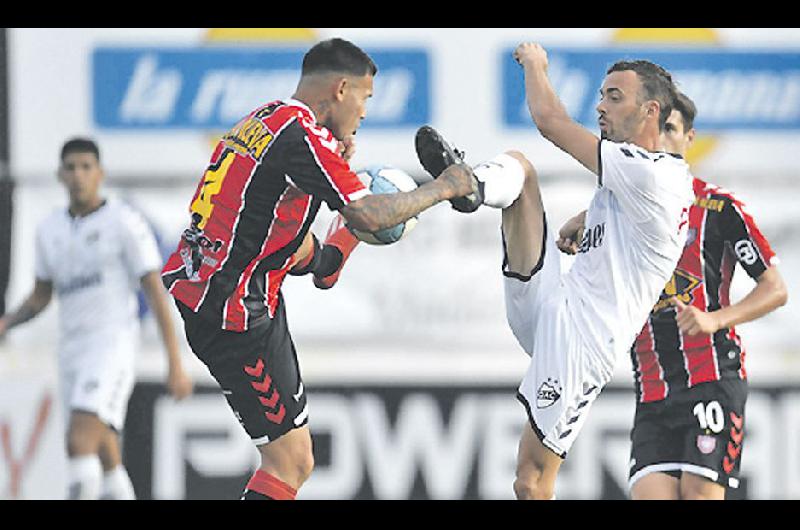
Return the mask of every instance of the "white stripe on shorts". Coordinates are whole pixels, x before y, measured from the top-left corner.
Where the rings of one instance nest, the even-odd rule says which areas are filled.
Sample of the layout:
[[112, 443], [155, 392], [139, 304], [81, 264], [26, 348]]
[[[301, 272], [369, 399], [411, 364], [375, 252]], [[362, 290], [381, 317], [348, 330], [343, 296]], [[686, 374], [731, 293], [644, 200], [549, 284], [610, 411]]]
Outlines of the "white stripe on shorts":
[[[629, 489], [632, 489], [633, 485], [640, 479], [647, 475], [655, 472], [672, 471], [686, 471], [709, 479], [716, 482], [719, 477], [719, 473], [711, 469], [691, 464], [681, 463], [664, 463], [646, 466], [634, 474], [629, 480]], [[728, 479], [728, 486], [734, 488], [738, 488], [739, 484], [739, 480], [732, 477]]]

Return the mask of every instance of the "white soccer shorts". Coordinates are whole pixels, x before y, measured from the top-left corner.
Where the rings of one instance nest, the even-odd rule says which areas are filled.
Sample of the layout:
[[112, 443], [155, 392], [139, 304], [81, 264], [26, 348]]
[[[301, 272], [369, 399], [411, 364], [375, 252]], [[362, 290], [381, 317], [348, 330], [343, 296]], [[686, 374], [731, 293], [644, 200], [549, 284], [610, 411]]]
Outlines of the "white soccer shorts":
[[86, 344], [83, 351], [68, 356], [62, 353], [60, 361], [60, 383], [62, 400], [67, 412], [78, 411], [93, 413], [97, 415], [101, 421], [120, 433], [123, 429], [129, 400], [135, 381], [134, 347], [131, 342], [118, 337], [113, 343], [97, 344]]
[[592, 404], [613, 374], [585, 344], [569, 313], [568, 301], [562, 278], [559, 252], [547, 226], [545, 217], [545, 232], [542, 257], [530, 277], [510, 273], [504, 264], [504, 280], [507, 317], [514, 335], [531, 359], [527, 372], [518, 390], [517, 397], [525, 408], [532, 428], [544, 445], [563, 458], [571, 447], [584, 423]]

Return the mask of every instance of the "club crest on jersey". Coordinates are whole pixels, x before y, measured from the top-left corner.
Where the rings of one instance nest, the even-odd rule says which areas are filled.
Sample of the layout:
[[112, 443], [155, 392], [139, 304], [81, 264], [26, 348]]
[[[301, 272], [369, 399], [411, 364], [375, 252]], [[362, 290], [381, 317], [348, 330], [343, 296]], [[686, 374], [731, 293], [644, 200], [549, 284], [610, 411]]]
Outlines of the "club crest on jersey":
[[546, 408], [552, 406], [561, 396], [562, 389], [557, 380], [550, 378], [548, 378], [539, 388], [537, 392], [537, 397], [536, 404], [538, 409]]
[[716, 440], [713, 436], [705, 435], [697, 435], [697, 446], [699, 451], [704, 454], [711, 454], [715, 450], [716, 446]]
[[665, 286], [660, 296], [659, 300], [651, 311], [655, 313], [667, 308], [671, 307], [669, 300], [673, 297], [676, 297], [686, 305], [690, 305], [694, 299], [692, 293], [701, 283], [701, 279], [687, 272], [677, 268]]

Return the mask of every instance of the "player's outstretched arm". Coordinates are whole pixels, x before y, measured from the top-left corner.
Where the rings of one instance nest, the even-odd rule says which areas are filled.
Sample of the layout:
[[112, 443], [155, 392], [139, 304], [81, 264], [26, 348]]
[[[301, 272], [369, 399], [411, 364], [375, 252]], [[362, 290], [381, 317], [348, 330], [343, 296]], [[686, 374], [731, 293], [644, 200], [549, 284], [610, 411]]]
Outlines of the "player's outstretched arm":
[[37, 279], [33, 290], [26, 300], [16, 310], [1, 317], [0, 318], [0, 337], [2, 337], [8, 330], [33, 318], [46, 308], [52, 298], [53, 286], [52, 282], [43, 280]]
[[449, 167], [436, 179], [420, 186], [413, 191], [390, 194], [372, 194], [352, 202], [342, 208], [340, 212], [351, 229], [373, 232], [396, 225], [413, 217], [442, 201], [465, 196], [475, 192], [472, 170], [465, 164], [456, 164]]
[[191, 394], [193, 389], [193, 382], [183, 368], [177, 338], [172, 324], [164, 288], [158, 272], [152, 271], [141, 277], [141, 284], [156, 318], [168, 358], [168, 379], [167, 386], [171, 394], [177, 399], [181, 399]]
[[687, 306], [677, 299], [673, 299], [673, 303], [678, 309], [677, 323], [681, 331], [693, 335], [703, 333], [714, 333], [720, 329], [727, 328], [758, 319], [786, 303], [788, 294], [784, 281], [776, 266], [771, 266], [758, 277], [756, 286], [741, 300], [736, 303], [712, 312], [705, 312], [693, 306]]
[[532, 117], [542, 136], [570, 155], [595, 174], [599, 174], [598, 137], [572, 119], [552, 87], [547, 74], [548, 61], [546, 51], [538, 44], [526, 42], [519, 45], [514, 52], [514, 57], [524, 69], [525, 77], [526, 100]]

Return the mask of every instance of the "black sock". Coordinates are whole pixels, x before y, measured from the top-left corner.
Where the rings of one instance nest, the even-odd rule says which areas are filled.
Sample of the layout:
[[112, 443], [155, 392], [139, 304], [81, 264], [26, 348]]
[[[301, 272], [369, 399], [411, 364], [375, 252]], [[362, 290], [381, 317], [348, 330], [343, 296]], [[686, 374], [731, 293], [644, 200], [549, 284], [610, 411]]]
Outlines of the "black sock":
[[336, 247], [332, 245], [325, 245], [319, 253], [319, 259], [314, 273], [316, 277], [324, 278], [334, 273], [341, 266], [343, 258], [342, 252]]

